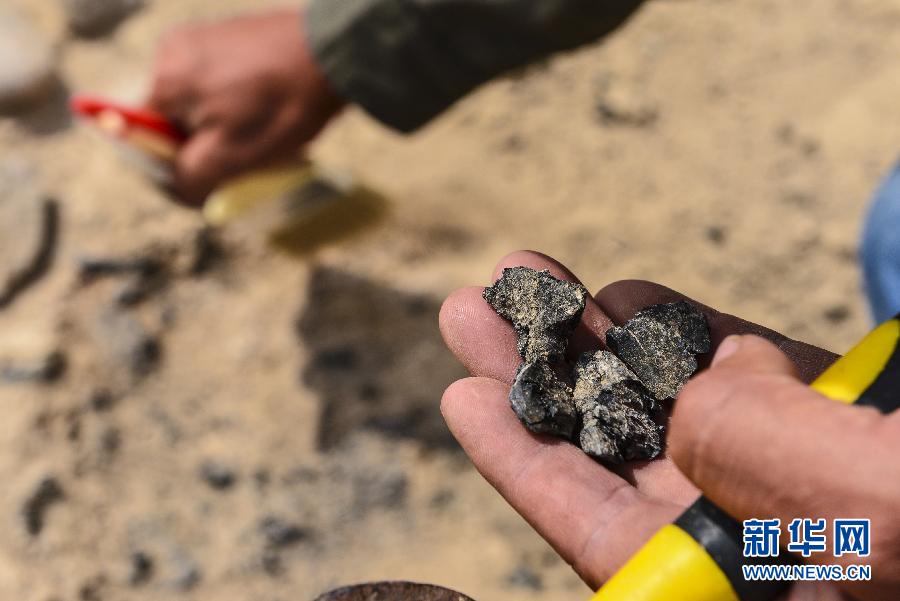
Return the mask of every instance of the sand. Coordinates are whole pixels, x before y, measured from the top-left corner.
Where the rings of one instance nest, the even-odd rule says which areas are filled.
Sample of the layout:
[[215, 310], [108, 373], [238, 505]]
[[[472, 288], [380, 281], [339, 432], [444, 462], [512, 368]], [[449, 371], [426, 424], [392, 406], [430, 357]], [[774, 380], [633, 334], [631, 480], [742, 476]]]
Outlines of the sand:
[[[437, 404], [444, 386], [463, 373], [441, 344], [435, 318], [442, 297], [461, 285], [486, 284], [493, 264], [508, 251], [529, 247], [553, 255], [571, 267], [592, 290], [621, 278], [653, 279], [717, 307], [836, 351], [844, 350], [869, 327], [855, 256], [866, 199], [900, 148], [899, 7], [889, 0], [829, 1], [802, 4], [754, 0], [658, 0], [606, 43], [563, 56], [486, 86], [413, 137], [398, 136], [352, 109], [311, 149], [317, 163], [351, 173], [387, 202], [389, 216], [360, 235], [298, 258], [273, 250], [251, 232], [224, 232], [224, 257], [199, 276], [188, 273], [199, 216], [171, 205], [108, 147], [50, 107], [25, 118], [0, 120], [0, 149], [37, 167], [42, 188], [60, 200], [64, 228], [52, 271], [0, 314], [0, 359], [29, 357], [57, 347], [66, 353], [70, 368], [58, 383], [0, 385], [0, 476], [5, 484], [0, 500], [0, 596], [28, 601], [119, 599], [300, 600], [335, 586], [373, 579], [414, 579], [450, 586], [481, 600], [584, 598], [588, 590], [470, 466], [443, 427]], [[142, 96], [156, 38], [176, 23], [261, 7], [261, 1], [154, 1], [102, 40], [82, 41], [67, 36], [57, 3], [15, 0], [58, 47], [62, 76], [70, 90], [89, 90], [132, 100]], [[173, 275], [137, 308], [115, 308], [123, 279], [78, 284], [79, 258], [117, 257], [160, 253]], [[66, 496], [48, 508], [40, 535], [27, 534], [20, 507], [46, 476], [56, 477]], [[225, 491], [211, 488], [199, 475], [205, 461], [216, 461], [234, 472], [235, 483]], [[274, 542], [259, 525], [268, 518], [299, 529], [298, 540]], [[149, 339], [159, 345], [159, 357], [134, 372], [134, 351]], [[600, 103], [641, 118], [624, 123], [603, 122]], [[150, 575], [134, 577], [132, 554], [139, 552], [153, 559]], [[91, 399], [108, 390], [109, 407]]]

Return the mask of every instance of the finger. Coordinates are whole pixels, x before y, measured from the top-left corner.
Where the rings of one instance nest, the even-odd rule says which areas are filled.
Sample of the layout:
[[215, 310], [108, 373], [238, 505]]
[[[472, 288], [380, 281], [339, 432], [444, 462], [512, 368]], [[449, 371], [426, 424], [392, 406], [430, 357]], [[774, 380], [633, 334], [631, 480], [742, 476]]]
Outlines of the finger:
[[522, 516], [543, 536], [589, 585], [597, 587], [624, 563], [656, 530], [676, 517], [684, 507], [667, 501], [650, 499], [573, 446], [555, 438], [530, 434], [519, 423], [509, 408], [507, 399], [508, 385], [486, 378], [471, 378], [454, 383], [444, 394], [441, 407], [449, 427], [479, 471]]
[[[787, 376], [799, 380], [795, 364], [772, 343], [754, 336], [732, 334], [725, 338], [717, 347], [711, 361], [711, 367], [735, 370], [739, 372], [742, 377], [751, 374], [767, 374]], [[740, 352], [739, 358], [734, 357]]]
[[900, 497], [900, 470], [882, 459], [887, 449], [897, 448], [876, 411], [836, 403], [821, 396], [796, 379], [778, 347], [756, 336], [742, 336], [738, 347], [727, 357], [686, 385], [676, 402], [669, 435], [669, 450], [678, 467], [715, 502], [738, 519], [761, 517], [781, 518], [783, 527], [796, 517], [824, 518], [890, 515], [891, 500]]
[[[713, 348], [717, 347], [730, 334], [752, 334], [769, 340], [785, 353], [794, 363], [803, 381], [810, 382], [828, 366], [837, 359], [837, 355], [814, 346], [790, 339], [774, 331], [731, 315], [716, 310], [686, 297], [666, 287], [649, 282], [636, 280], [625, 280], [607, 286], [595, 295], [595, 299], [602, 311], [617, 323], [622, 323], [632, 316], [636, 311], [652, 304], [685, 301], [689, 302], [705, 313], [709, 321]], [[706, 367], [711, 357], [700, 357], [701, 365]]]
[[515, 333], [511, 325], [490, 308], [482, 296], [484, 288], [479, 287], [470, 287], [453, 292], [442, 305], [439, 316], [439, 326], [445, 342], [450, 350], [472, 375], [492, 378], [508, 384], [512, 383], [521, 360], [517, 350]]

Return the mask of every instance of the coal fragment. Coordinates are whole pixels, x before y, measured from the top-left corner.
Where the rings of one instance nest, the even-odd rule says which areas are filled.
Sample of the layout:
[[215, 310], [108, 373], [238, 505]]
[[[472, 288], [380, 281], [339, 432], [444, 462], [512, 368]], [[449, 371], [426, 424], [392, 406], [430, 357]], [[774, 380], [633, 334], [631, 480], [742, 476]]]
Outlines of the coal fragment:
[[607, 351], [599, 351], [592, 353], [583, 353], [573, 370], [576, 382], [573, 394], [575, 403], [582, 420], [582, 426], [578, 440], [580, 446], [588, 454], [598, 459], [614, 463], [655, 458], [662, 452], [664, 428], [661, 424], [660, 406], [631, 370], [618, 358]]
[[570, 438], [578, 425], [578, 418], [570, 387], [557, 375], [551, 366], [545, 362], [525, 362], [520, 366], [509, 395], [510, 402], [517, 417], [533, 432], [549, 434]]
[[46, 511], [52, 504], [62, 501], [65, 495], [63, 489], [56, 478], [52, 476], [48, 476], [41, 481], [35, 490], [26, 500], [22, 508], [22, 514], [26, 530], [31, 536], [37, 536], [43, 530]]
[[585, 306], [587, 291], [583, 286], [558, 279], [551, 275], [548, 270], [539, 271], [526, 267], [504, 268], [501, 278], [492, 286], [485, 289], [483, 296], [497, 313], [511, 322], [517, 335], [517, 347], [519, 353], [526, 363], [541, 361], [553, 363], [562, 360], [570, 335], [578, 323]]
[[675, 303], [654, 305], [637, 312], [624, 326], [610, 328], [606, 335], [607, 346], [635, 373], [642, 384], [659, 400], [674, 398], [698, 367], [696, 355], [710, 352], [709, 328], [705, 315], [687, 302], [681, 301]]

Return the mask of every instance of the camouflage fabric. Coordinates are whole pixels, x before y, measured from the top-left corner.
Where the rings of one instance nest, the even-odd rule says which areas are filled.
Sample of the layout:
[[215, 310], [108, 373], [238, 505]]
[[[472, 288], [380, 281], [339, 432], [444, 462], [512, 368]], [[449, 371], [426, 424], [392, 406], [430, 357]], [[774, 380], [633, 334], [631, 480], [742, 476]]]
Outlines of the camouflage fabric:
[[307, 11], [307, 26], [310, 45], [324, 71], [340, 93], [384, 123], [400, 131], [411, 131], [424, 124], [474, 88], [500, 74], [555, 53], [597, 40], [618, 27], [642, 4], [642, 0], [313, 0]]

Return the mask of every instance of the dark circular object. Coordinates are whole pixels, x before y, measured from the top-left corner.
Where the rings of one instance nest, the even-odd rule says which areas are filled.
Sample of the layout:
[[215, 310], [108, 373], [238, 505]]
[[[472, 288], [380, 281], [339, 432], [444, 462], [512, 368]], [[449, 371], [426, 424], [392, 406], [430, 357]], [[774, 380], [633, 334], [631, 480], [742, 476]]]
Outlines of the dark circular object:
[[378, 582], [348, 586], [333, 590], [318, 597], [313, 601], [473, 601], [471, 598], [455, 591], [434, 585], [400, 581]]

